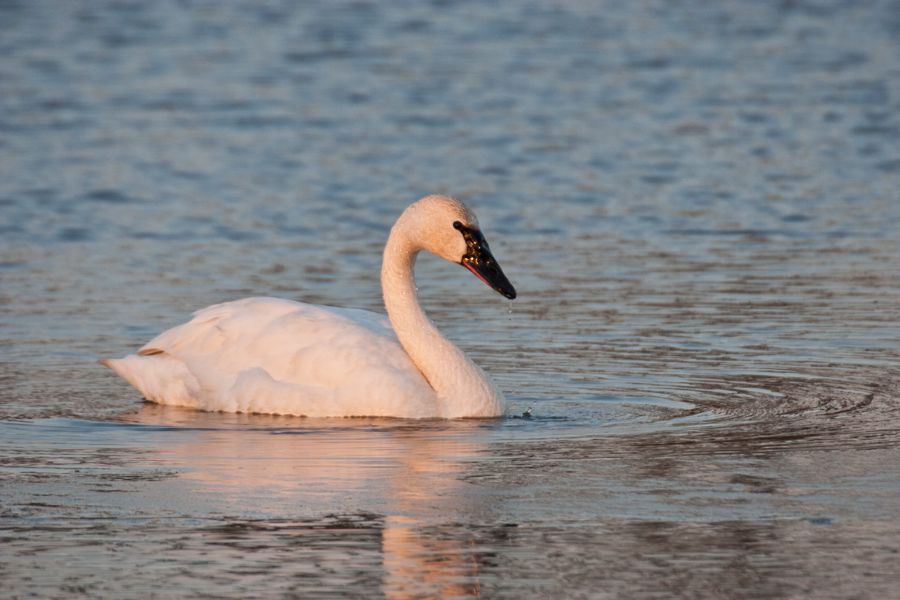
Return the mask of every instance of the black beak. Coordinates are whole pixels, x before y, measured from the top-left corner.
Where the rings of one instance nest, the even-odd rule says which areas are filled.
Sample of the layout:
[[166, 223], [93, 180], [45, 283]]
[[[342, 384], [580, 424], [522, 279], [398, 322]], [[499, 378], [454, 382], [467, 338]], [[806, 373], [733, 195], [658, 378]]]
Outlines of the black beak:
[[468, 248], [460, 263], [490, 287], [507, 298], [516, 299], [516, 291], [503, 272], [500, 266], [494, 258], [484, 237], [480, 230], [468, 227], [456, 220], [454, 227], [462, 233]]

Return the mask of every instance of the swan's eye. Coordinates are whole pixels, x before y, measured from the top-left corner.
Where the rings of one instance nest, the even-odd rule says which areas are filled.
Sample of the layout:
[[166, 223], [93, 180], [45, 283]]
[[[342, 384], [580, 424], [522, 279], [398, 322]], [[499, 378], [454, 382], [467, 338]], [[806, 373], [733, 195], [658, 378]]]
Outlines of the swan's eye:
[[484, 263], [489, 264], [494, 262], [488, 245], [483, 235], [479, 229], [467, 227], [457, 220], [453, 227], [461, 232], [467, 247], [467, 251], [461, 261], [462, 264], [479, 264]]

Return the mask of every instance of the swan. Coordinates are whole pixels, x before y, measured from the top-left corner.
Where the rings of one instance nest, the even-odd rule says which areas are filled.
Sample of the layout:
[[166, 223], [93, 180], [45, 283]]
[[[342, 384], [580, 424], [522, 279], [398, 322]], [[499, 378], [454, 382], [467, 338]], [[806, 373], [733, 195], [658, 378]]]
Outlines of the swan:
[[317, 417], [372, 416], [410, 418], [438, 418], [495, 417], [504, 414], [504, 398], [487, 374], [437, 329], [418, 303], [413, 270], [418, 252], [426, 251], [464, 267], [503, 296], [514, 300], [516, 292], [492, 254], [473, 213], [463, 202], [445, 195], [429, 195], [408, 206], [393, 225], [384, 249], [381, 276], [383, 298], [387, 316], [363, 310], [313, 305], [283, 299], [257, 297], [221, 303], [196, 311], [189, 322], [165, 331], [130, 356], [100, 361], [141, 392], [147, 401], [211, 411], [278, 414]]

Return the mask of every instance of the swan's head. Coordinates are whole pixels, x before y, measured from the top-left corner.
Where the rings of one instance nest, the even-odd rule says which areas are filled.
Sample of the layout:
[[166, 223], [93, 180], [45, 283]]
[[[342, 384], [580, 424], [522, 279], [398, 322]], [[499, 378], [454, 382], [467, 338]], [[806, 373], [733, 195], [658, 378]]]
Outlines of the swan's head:
[[430, 252], [450, 262], [460, 264], [493, 289], [511, 300], [516, 297], [516, 292], [492, 254], [473, 212], [459, 200], [444, 195], [432, 195], [421, 199], [407, 208], [401, 218], [415, 233], [417, 245], [422, 249]]

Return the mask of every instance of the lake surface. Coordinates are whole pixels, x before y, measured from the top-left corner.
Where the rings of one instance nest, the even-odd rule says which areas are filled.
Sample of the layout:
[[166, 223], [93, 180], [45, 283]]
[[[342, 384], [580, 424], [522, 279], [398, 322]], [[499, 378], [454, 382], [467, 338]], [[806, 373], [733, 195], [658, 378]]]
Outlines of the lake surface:
[[[895, 598], [900, 585], [900, 7], [897, 2], [511, 2], [331, 2], [310, 6], [276, 2], [0, 2], [0, 578], [3, 597], [246, 597]], [[439, 326], [493, 376], [510, 403], [506, 419], [461, 422], [299, 418], [205, 413], [141, 403], [139, 395], [95, 360], [127, 354], [203, 305], [257, 294], [381, 311], [378, 269], [389, 226], [408, 203], [431, 192], [451, 193], [471, 203], [519, 298], [511, 304], [458, 268], [424, 257], [416, 271], [423, 303]]]

